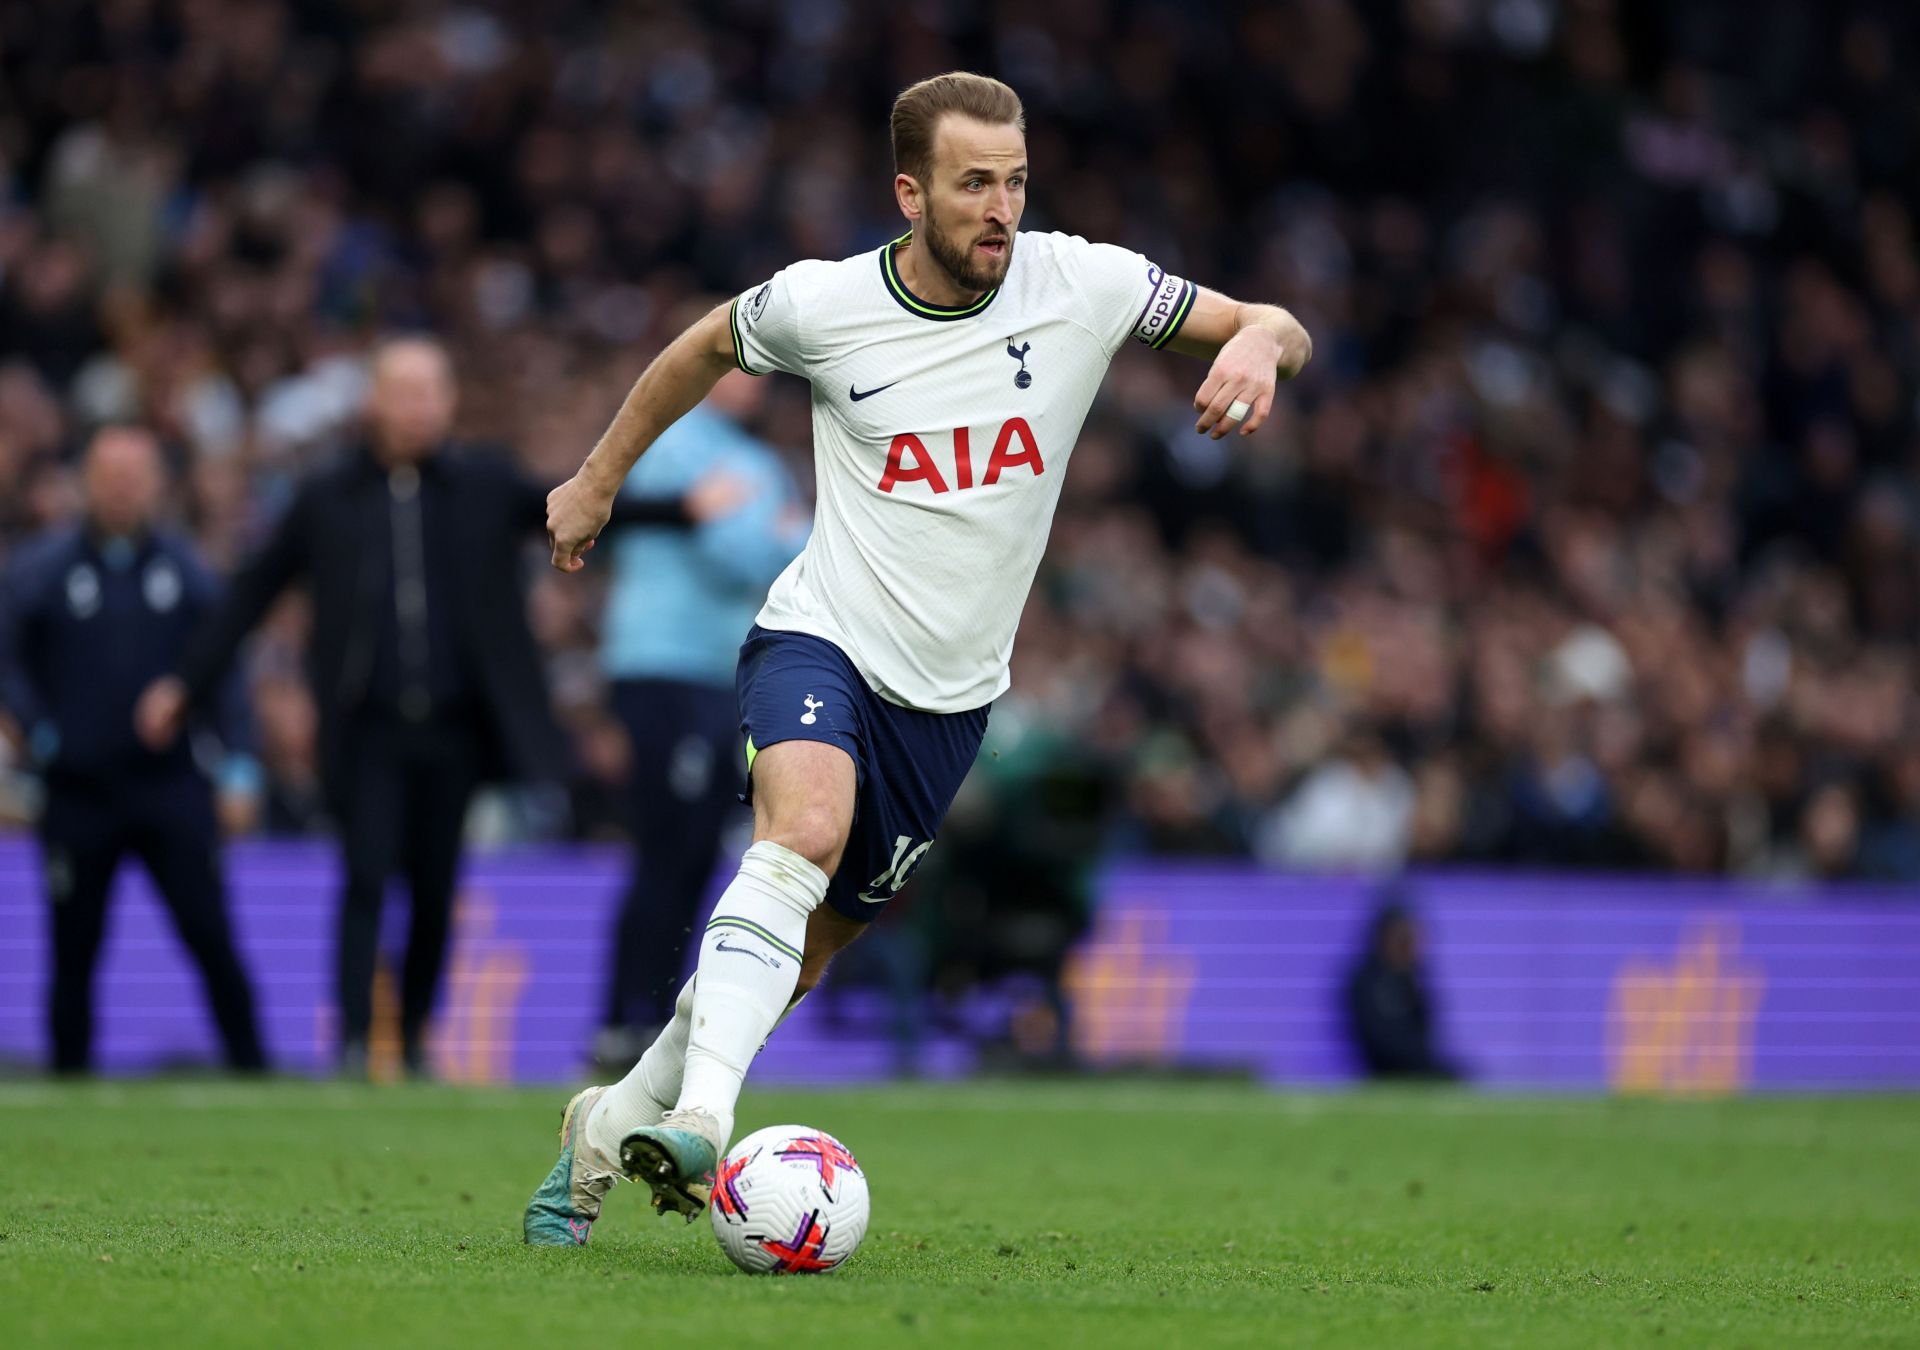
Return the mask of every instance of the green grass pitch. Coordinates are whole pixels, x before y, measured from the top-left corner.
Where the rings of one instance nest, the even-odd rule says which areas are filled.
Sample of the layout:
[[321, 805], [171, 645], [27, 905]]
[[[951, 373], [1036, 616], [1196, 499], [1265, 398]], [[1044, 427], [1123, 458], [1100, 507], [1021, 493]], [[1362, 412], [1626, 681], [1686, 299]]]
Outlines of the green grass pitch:
[[806, 1094], [748, 1090], [739, 1130], [787, 1120], [828, 1128], [851, 1145], [871, 1177], [875, 1216], [865, 1247], [846, 1268], [822, 1278], [761, 1279], [734, 1273], [706, 1227], [650, 1218], [637, 1187], [619, 1187], [586, 1250], [526, 1250], [519, 1240], [521, 1206], [552, 1161], [561, 1092], [166, 1082], [136, 1085], [0, 1085], [0, 1345], [271, 1345], [878, 1346], [1653, 1345], [1920, 1344], [1920, 1097], [1676, 1102], [1478, 1096], [1447, 1091], [1288, 1095], [1226, 1085], [1008, 1083]]

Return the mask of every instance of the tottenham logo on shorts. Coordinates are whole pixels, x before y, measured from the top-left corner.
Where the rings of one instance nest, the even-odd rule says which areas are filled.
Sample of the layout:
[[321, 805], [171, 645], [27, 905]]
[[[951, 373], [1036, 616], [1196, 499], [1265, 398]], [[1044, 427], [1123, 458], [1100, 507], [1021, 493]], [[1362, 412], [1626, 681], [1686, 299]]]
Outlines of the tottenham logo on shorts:
[[747, 306], [746, 321], [749, 327], [755, 324], [763, 314], [770, 300], [772, 285], [770, 280], [756, 292]]
[[810, 726], [815, 724], [817, 719], [816, 714], [817, 710], [825, 706], [824, 702], [815, 700], [811, 694], [805, 696], [804, 701], [807, 710], [800, 718], [801, 724]]
[[1023, 390], [1031, 386], [1033, 376], [1025, 369], [1025, 358], [1031, 347], [1031, 343], [1025, 343], [1016, 348], [1013, 343], [1013, 339], [1009, 337], [1006, 344], [1007, 354], [1020, 362], [1020, 368], [1014, 378], [1015, 387]]

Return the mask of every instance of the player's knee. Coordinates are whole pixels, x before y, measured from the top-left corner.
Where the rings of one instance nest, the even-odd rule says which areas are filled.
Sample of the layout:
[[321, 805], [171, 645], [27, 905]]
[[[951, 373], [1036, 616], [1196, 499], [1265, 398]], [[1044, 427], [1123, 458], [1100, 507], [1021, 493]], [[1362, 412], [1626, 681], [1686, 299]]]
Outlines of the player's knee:
[[832, 808], [822, 804], [799, 807], [777, 819], [768, 833], [769, 838], [807, 859], [831, 877], [836, 868], [846, 840], [847, 825]]

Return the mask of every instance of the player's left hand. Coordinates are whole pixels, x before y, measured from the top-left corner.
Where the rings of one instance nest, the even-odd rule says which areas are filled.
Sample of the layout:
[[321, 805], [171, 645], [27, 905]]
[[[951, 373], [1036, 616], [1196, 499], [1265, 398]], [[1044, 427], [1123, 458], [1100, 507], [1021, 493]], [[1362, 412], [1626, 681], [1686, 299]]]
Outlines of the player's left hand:
[[592, 548], [597, 537], [611, 517], [613, 495], [589, 480], [585, 468], [547, 495], [547, 530], [552, 552], [551, 563], [555, 569], [568, 573], [577, 572], [585, 565], [584, 554]]
[[[1243, 437], [1258, 429], [1269, 415], [1278, 378], [1293, 378], [1306, 363], [1311, 350], [1304, 328], [1287, 316], [1290, 327], [1285, 337], [1260, 324], [1243, 328], [1222, 346], [1193, 402], [1199, 416], [1195, 430], [1217, 440], [1238, 426]], [[1244, 417], [1237, 420], [1228, 415], [1236, 404], [1244, 405]]]

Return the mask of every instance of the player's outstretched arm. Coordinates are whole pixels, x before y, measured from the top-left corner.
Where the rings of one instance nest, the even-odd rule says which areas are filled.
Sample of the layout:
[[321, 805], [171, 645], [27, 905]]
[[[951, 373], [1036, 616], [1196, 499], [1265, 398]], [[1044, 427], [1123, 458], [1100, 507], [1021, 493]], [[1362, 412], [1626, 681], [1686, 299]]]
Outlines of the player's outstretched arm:
[[735, 362], [728, 305], [719, 306], [685, 331], [650, 363], [630, 391], [616, 417], [575, 475], [547, 496], [547, 529], [552, 550], [551, 565], [564, 572], [577, 572], [584, 564], [584, 556], [609, 520], [620, 485], [638, 458], [666, 428], [696, 406]]
[[1212, 358], [1213, 364], [1193, 403], [1199, 416], [1195, 429], [1217, 439], [1229, 433], [1237, 423], [1228, 413], [1239, 403], [1245, 416], [1237, 420], [1242, 435], [1252, 434], [1269, 416], [1277, 380], [1294, 378], [1312, 357], [1312, 342], [1306, 330], [1287, 310], [1276, 306], [1242, 303], [1203, 287], [1197, 287], [1192, 310], [1167, 347], [1189, 355]]

